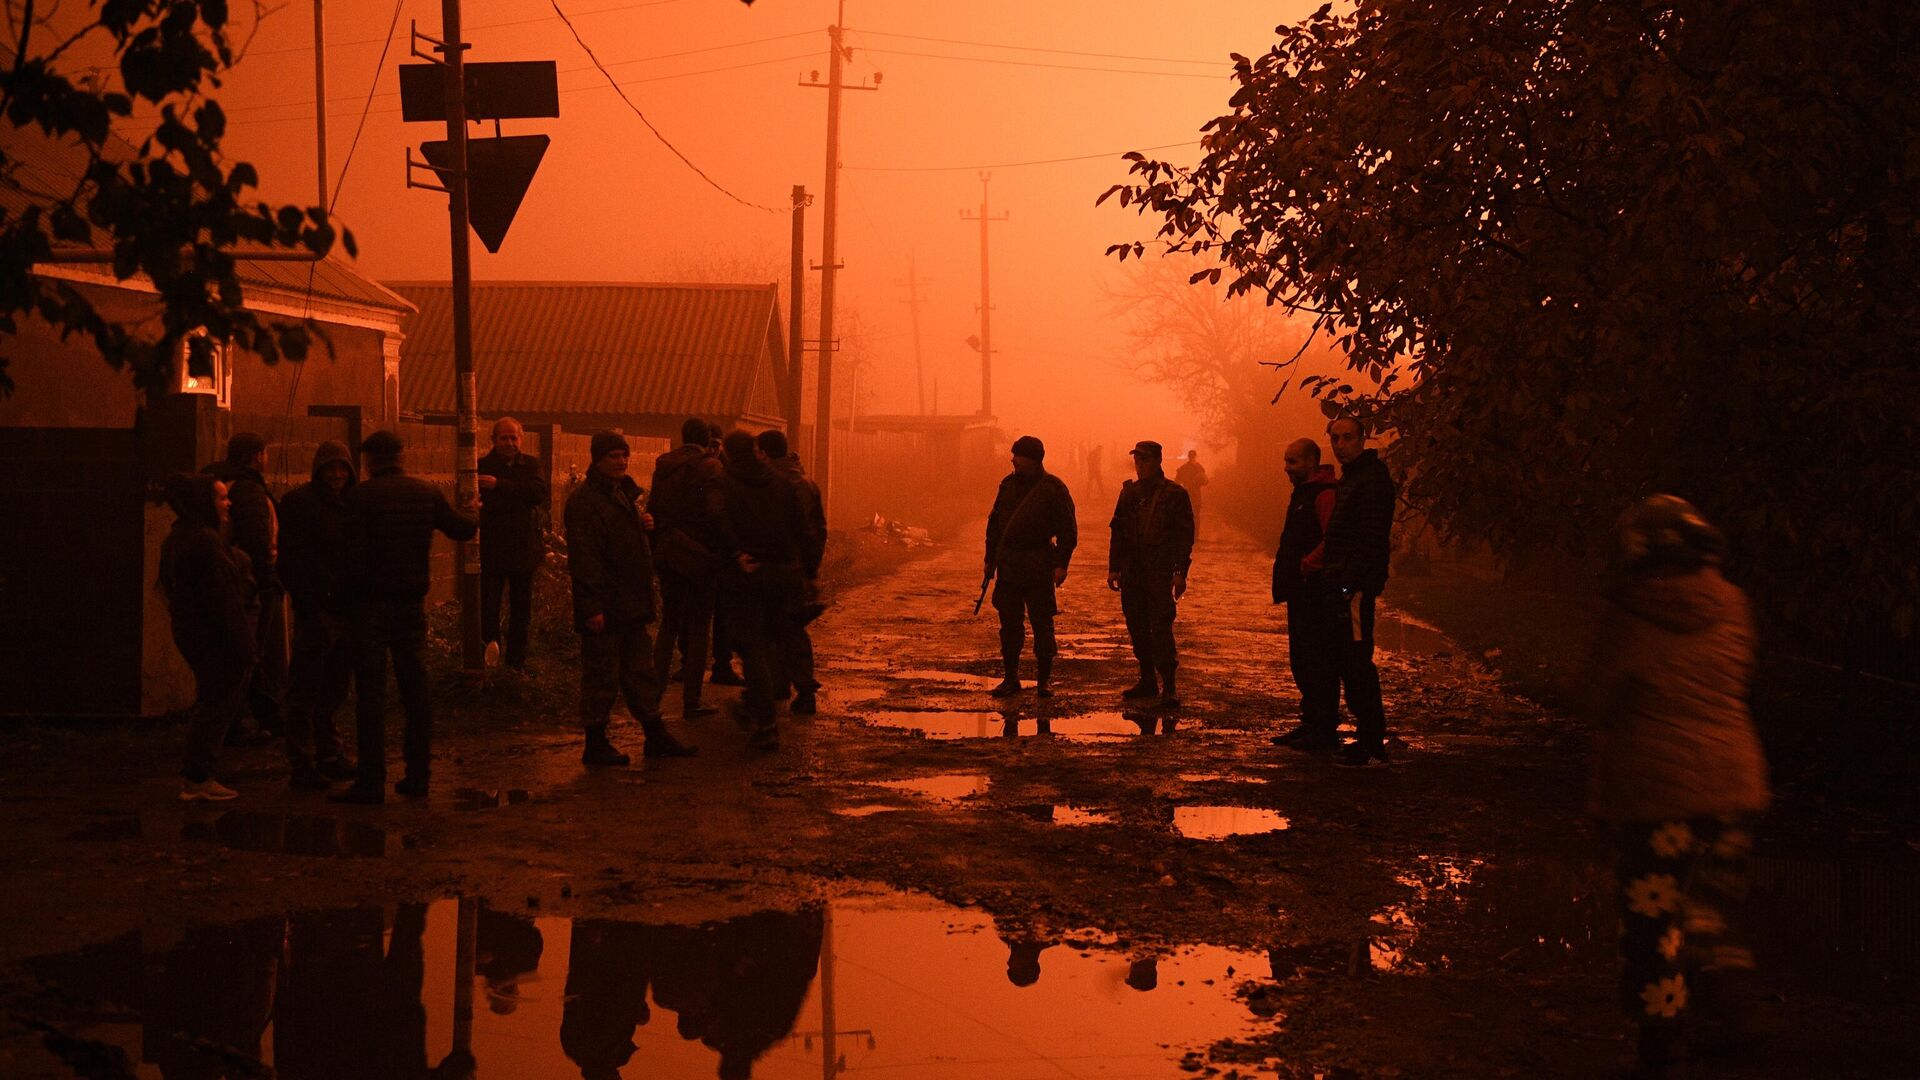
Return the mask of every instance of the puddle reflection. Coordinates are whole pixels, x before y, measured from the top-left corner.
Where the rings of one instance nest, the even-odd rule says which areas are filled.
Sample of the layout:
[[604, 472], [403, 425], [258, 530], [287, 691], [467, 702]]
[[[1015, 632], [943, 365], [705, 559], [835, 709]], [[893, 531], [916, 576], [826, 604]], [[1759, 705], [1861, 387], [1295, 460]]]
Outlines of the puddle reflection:
[[757, 1077], [785, 1080], [856, 1071], [941, 1080], [1057, 1075], [1063, 1060], [1080, 1076], [1173, 1075], [1186, 1052], [1272, 1024], [1235, 997], [1237, 983], [1264, 975], [1261, 956], [1202, 946], [1142, 957], [1090, 949], [959, 909], [874, 902], [769, 912], [695, 925], [653, 925], [604, 919], [522, 918], [451, 901], [315, 912], [172, 932], [152, 929], [30, 964], [76, 1011], [62, 1023], [169, 1077], [272, 1074], [292, 1080], [399, 1077]]
[[875, 782], [874, 786], [915, 795], [941, 802], [956, 802], [986, 793], [990, 786], [990, 778], [982, 774], [943, 774], [909, 779]]
[[1246, 835], [1255, 835], [1287, 830], [1291, 824], [1289, 819], [1272, 810], [1230, 806], [1180, 806], [1174, 808], [1173, 824], [1176, 831], [1190, 839], [1213, 841]]
[[185, 840], [215, 843], [238, 850], [316, 857], [383, 857], [396, 847], [392, 833], [364, 822], [319, 816], [274, 814], [250, 811], [230, 810], [211, 821], [191, 821], [182, 826], [181, 837]]
[[876, 726], [912, 731], [934, 740], [1002, 737], [1051, 736], [1078, 741], [1140, 735], [1142, 729], [1140, 724], [1118, 711], [1102, 711], [1054, 716], [1021, 716], [992, 711], [964, 710], [898, 710], [863, 714], [860, 719]]
[[1063, 804], [1048, 804], [1042, 803], [1010, 807], [1013, 812], [1036, 821], [1067, 827], [1076, 827], [1113, 824], [1118, 820], [1110, 813]]
[[455, 809], [465, 811], [492, 809], [510, 805], [520, 805], [530, 801], [530, 793], [524, 789], [512, 789], [498, 790], [471, 788], [460, 788], [453, 793], [453, 804]]
[[895, 680], [923, 682], [946, 683], [969, 687], [990, 688], [998, 684], [1000, 679], [994, 676], [930, 669], [913, 669], [887, 672], [888, 677]]

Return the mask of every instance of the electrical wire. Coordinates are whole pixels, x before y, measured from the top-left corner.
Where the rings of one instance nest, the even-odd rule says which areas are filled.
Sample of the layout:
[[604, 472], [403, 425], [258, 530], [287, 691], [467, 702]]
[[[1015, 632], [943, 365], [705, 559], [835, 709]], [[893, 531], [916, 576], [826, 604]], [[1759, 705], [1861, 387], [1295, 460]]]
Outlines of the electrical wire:
[[945, 38], [862, 29], [853, 33], [897, 39], [1016, 51], [1098, 58], [1213, 66], [1222, 66], [1227, 62], [1220, 59], [1197, 59], [1108, 53]]
[[663, 145], [712, 187], [744, 206], [771, 213], [785, 213], [785, 209], [751, 202], [717, 182], [667, 139], [629, 96], [614, 77], [598, 59], [556, 0], [550, 0], [551, 5], [588, 57], [624, 102]]
[[[374, 100], [379, 82], [399, 18], [407, 0], [396, 0], [385, 45], [375, 66], [375, 73], [370, 85], [351, 141], [329, 200], [327, 209], [330, 217], [337, 204]], [[309, 287], [311, 290], [311, 272]]]
[[939, 53], [868, 48], [864, 49], [869, 54], [940, 59], [961, 62], [1048, 69], [1213, 80], [1222, 80], [1230, 76], [1224, 63], [1220, 74], [1209, 74], [1190, 72], [1158, 71], [1143, 69], [1086, 66], [982, 57], [973, 57]]
[[843, 171], [878, 172], [941, 172], [986, 170], [1045, 165], [1095, 160], [1117, 159], [1130, 152], [1145, 152], [1201, 146], [1201, 141], [1194, 141], [1157, 145], [1107, 153], [998, 163], [943, 166], [862, 166], [842, 165]]
[[[644, 2], [629, 3], [575, 13], [580, 17], [601, 14], [655, 7], [682, 2], [682, 0], [644, 0]], [[533, 18], [472, 25], [463, 28], [468, 31], [511, 27], [552, 21], [552, 16], [540, 16]], [[312, 51], [312, 45], [302, 45], [253, 52], [249, 55], [272, 55]], [[370, 38], [328, 43], [329, 49], [380, 43], [383, 39]], [[390, 32], [385, 41], [391, 41], [393, 36]]]

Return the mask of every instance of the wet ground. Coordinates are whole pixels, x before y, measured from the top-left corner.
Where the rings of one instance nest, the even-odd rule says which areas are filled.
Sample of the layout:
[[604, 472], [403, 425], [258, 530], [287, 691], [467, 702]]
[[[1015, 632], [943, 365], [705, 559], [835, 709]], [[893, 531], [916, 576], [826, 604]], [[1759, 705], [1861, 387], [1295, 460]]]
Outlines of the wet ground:
[[[992, 613], [968, 616], [978, 586], [976, 545], [961, 541], [842, 595], [817, 634], [826, 689], [817, 719], [785, 722], [781, 752], [758, 757], [726, 716], [674, 726], [703, 749], [700, 758], [587, 773], [565, 712], [500, 720], [442, 714], [434, 794], [427, 802], [345, 809], [287, 791], [270, 751], [232, 755], [240, 802], [210, 809], [173, 801], [176, 730], [91, 732], [23, 727], [0, 735], [0, 855], [9, 869], [0, 924], [0, 1076], [584, 1077], [827, 1076], [864, 1070], [911, 1077], [1396, 1076], [1607, 1076], [1629, 1052], [1612, 1000], [1610, 875], [1580, 812], [1578, 740], [1571, 722], [1503, 693], [1494, 675], [1415, 618], [1383, 619], [1381, 667], [1398, 748], [1392, 767], [1350, 771], [1267, 743], [1295, 710], [1280, 616], [1265, 600], [1268, 551], [1224, 531], [1203, 540], [1180, 621], [1184, 705], [1169, 714], [1134, 714], [1116, 696], [1134, 675], [1117, 606], [1089, 549], [1061, 594], [1059, 696], [995, 701], [984, 692], [998, 676]], [[1701, 1076], [1912, 1076], [1915, 961], [1920, 961], [1920, 877], [1906, 847], [1764, 852], [1752, 905], [1777, 1035], [1765, 1053], [1702, 1065]]]

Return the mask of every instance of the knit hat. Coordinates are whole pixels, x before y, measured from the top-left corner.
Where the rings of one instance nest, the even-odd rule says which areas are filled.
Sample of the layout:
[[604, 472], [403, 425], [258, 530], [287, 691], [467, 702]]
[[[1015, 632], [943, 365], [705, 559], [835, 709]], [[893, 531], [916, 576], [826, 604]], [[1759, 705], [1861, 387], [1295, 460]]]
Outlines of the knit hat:
[[593, 435], [590, 445], [590, 460], [596, 462], [614, 451], [630, 452], [630, 446], [622, 433], [618, 431], [606, 431]]
[[1044, 460], [1044, 445], [1038, 438], [1028, 435], [1019, 438], [1014, 441], [1011, 448], [1012, 456], [1026, 458], [1036, 461]]

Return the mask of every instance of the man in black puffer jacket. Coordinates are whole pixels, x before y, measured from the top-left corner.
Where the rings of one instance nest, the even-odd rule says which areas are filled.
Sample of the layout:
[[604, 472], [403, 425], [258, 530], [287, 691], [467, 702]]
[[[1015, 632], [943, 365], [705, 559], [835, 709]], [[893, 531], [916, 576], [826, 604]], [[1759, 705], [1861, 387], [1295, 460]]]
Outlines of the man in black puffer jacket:
[[431, 692], [423, 657], [426, 636], [425, 599], [430, 588], [432, 535], [437, 531], [457, 541], [471, 540], [479, 530], [476, 516], [455, 510], [437, 486], [407, 474], [400, 463], [404, 445], [395, 433], [378, 430], [362, 444], [370, 475], [348, 494], [347, 567], [353, 590], [358, 777], [353, 787], [330, 796], [334, 801], [369, 804], [383, 803], [386, 771], [384, 708], [388, 655], [391, 659], [406, 721], [403, 741], [406, 775], [394, 788], [401, 795], [422, 798], [427, 795], [431, 766]]
[[1366, 448], [1367, 432], [1360, 420], [1343, 417], [1330, 422], [1326, 431], [1342, 469], [1335, 496], [1335, 506], [1325, 532], [1325, 574], [1341, 600], [1332, 614], [1343, 640], [1341, 672], [1348, 707], [1354, 717], [1356, 740], [1339, 758], [1341, 764], [1362, 766], [1374, 759], [1386, 762], [1385, 719], [1378, 673], [1373, 659], [1375, 606], [1388, 578], [1392, 527], [1397, 495], [1395, 482], [1375, 451]]
[[349, 505], [346, 496], [356, 482], [354, 463], [344, 442], [326, 441], [316, 449], [309, 482], [289, 492], [280, 503], [281, 528], [278, 573], [292, 602], [293, 642], [287, 705], [287, 749], [294, 787], [318, 790], [330, 780], [353, 779], [357, 772], [344, 756], [334, 717], [347, 698], [355, 662], [350, 631], [351, 607], [345, 550]]
[[774, 716], [774, 679], [772, 647], [781, 625], [804, 601], [804, 568], [813, 557], [801, 500], [794, 486], [769, 467], [753, 436], [743, 430], [727, 434], [724, 446], [726, 462], [722, 485], [724, 512], [720, 519], [723, 560], [719, 583], [720, 621], [743, 662], [745, 720], [753, 730], [753, 746], [764, 751], [779, 748]]
[[700, 703], [712, 635], [720, 557], [716, 549], [721, 463], [708, 447], [708, 424], [697, 417], [683, 423], [681, 445], [656, 458], [646, 509], [655, 522], [652, 541], [663, 609], [658, 639], [654, 647], [654, 664], [664, 688], [676, 645], [682, 654], [682, 717], [690, 718], [715, 712]]
[[227, 529], [231, 544], [248, 556], [261, 607], [256, 633], [257, 661], [251, 674], [246, 702], [262, 735], [235, 739], [239, 742], [266, 742], [266, 737], [284, 733], [283, 700], [287, 690], [288, 662], [286, 643], [285, 595], [277, 574], [278, 506], [263, 476], [266, 443], [262, 436], [252, 432], [238, 432], [230, 438], [225, 459], [208, 465], [202, 470], [226, 485], [232, 505]]

